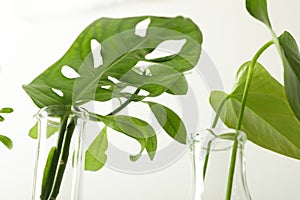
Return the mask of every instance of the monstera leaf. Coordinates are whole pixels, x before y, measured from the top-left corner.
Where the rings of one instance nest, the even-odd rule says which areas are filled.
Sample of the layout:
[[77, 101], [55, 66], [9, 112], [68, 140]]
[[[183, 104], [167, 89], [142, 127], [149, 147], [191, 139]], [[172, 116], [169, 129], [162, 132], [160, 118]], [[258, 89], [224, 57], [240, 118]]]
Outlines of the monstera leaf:
[[[201, 33], [197, 26], [190, 20], [182, 17], [170, 18], [147, 16], [121, 19], [100, 18], [90, 25], [82, 32], [62, 58], [56, 62], [29, 84], [22, 86], [38, 107], [41, 107], [52, 105], [71, 105], [83, 103], [91, 100], [102, 101], [107, 101], [115, 97], [126, 97], [126, 93], [121, 91], [127, 86], [134, 86], [150, 92], [148, 96], [157, 96], [164, 92], [175, 94], [182, 94], [186, 93], [187, 84], [182, 73], [193, 68], [198, 61], [200, 55], [202, 39]], [[185, 41], [179, 52], [161, 58], [147, 59], [147, 55], [154, 51], [160, 44], [167, 41]], [[97, 66], [92, 53], [91, 44], [91, 40], [96, 40], [101, 47], [101, 52], [97, 52], [102, 58], [102, 64]], [[150, 20], [149, 26], [145, 28], [145, 37], [136, 33], [136, 26], [146, 20]], [[62, 72], [63, 67], [71, 68], [79, 76], [71, 77], [66, 77]], [[137, 73], [138, 70], [146, 72], [147, 70], [139, 69], [138, 64], [139, 61], [147, 62], [148, 68], [148, 73]], [[162, 76], [167, 76], [163, 80]]]
[[[135, 117], [115, 115], [132, 101], [141, 101], [147, 97], [155, 97], [165, 93], [176, 95], [182, 95], [187, 93], [188, 85], [183, 73], [193, 68], [197, 63], [200, 56], [202, 40], [202, 35], [198, 27], [189, 19], [181, 17], [173, 18], [146, 16], [121, 19], [103, 18], [97, 20], [91, 24], [82, 32], [63, 56], [51, 66], [37, 77], [30, 84], [22, 86], [24, 89], [38, 107], [58, 105], [63, 105], [69, 108], [74, 105], [78, 106], [91, 101], [109, 101], [115, 98], [125, 99], [118, 109], [105, 116], [90, 113], [92, 120], [104, 123], [108, 127], [135, 139], [142, 146], [139, 153], [130, 157], [132, 161], [137, 160], [145, 149], [152, 160], [157, 148], [157, 137], [151, 125], [144, 121]], [[93, 142], [86, 153], [85, 169], [94, 171], [103, 167], [106, 159], [107, 139], [106, 127]], [[185, 127], [179, 117], [170, 110], [167, 110], [167, 123], [162, 123], [162, 116], [155, 115], [162, 126], [170, 136], [181, 143], [185, 143], [186, 135]], [[172, 44], [178, 43], [177, 51], [164, 47], [168, 42]], [[37, 125], [30, 130], [30, 137], [37, 138]], [[57, 133], [57, 129], [47, 128], [47, 137]], [[63, 116], [65, 111], [58, 110], [57, 116]], [[163, 111], [156, 106], [155, 113]], [[128, 92], [128, 87], [136, 91]], [[91, 44], [98, 44], [97, 49]], [[65, 73], [66, 68], [71, 74]], [[179, 132], [178, 136], [174, 132]]]
[[[246, 104], [241, 130], [245, 132], [249, 140], [262, 147], [296, 159], [300, 159], [300, 124], [289, 105], [285, 92], [284, 87], [269, 74], [261, 65], [257, 63], [254, 69], [253, 79], [250, 88]], [[224, 99], [227, 99], [222, 112], [221, 117], [222, 121], [230, 128], [235, 128], [237, 122], [247, 75], [249, 63], [245, 63], [239, 70], [237, 76], [236, 84], [232, 93], [229, 95], [223, 92], [217, 91], [212, 92], [210, 99], [210, 102], [215, 111], [216, 111]]]

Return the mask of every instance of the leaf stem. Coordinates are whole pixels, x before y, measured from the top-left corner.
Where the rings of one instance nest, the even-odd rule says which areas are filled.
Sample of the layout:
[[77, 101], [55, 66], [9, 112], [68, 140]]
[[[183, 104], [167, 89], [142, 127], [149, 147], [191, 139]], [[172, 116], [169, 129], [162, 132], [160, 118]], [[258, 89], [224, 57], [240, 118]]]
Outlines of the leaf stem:
[[45, 188], [42, 189], [42, 193], [40, 197], [43, 200], [47, 200], [50, 194], [53, 187], [54, 179], [56, 175], [58, 162], [61, 152], [63, 144], [65, 132], [67, 125], [69, 114], [69, 112], [68, 112], [62, 117], [61, 122], [61, 124], [60, 129], [58, 134], [59, 136], [56, 149], [54, 153], [52, 162], [50, 168], [48, 177], [44, 177], [42, 178], [46, 180], [46, 183]]
[[[121, 111], [122, 110], [129, 104], [132, 102], [132, 98], [127, 99], [123, 104], [120, 105], [122, 106], [120, 106], [110, 113], [106, 115], [110, 116], [108, 115], [114, 115]], [[133, 94], [133, 95], [137, 95], [140, 91], [139, 87], [137, 90], [136, 88], [136, 90]]]
[[230, 97], [228, 95], [220, 104], [216, 113], [216, 116], [215, 117], [211, 128], [215, 128], [217, 124], [221, 114], [224, 106], [226, 102]]
[[239, 113], [238, 120], [236, 128], [237, 131], [234, 140], [231, 157], [229, 172], [227, 184], [226, 198], [224, 199], [228, 200], [232, 199], [231, 198], [233, 182], [237, 154], [238, 144], [238, 137], [237, 139], [238, 134], [238, 130], [240, 130], [242, 125], [242, 122], [246, 104], [247, 99], [251, 83], [253, 75], [255, 64], [256, 64], [258, 59], [265, 50], [273, 44], [275, 44], [274, 43], [273, 39], [261, 47], [256, 53], [251, 61], [249, 66], [248, 71], [247, 77], [243, 94], [241, 107]]
[[65, 169], [68, 161], [70, 146], [71, 138], [72, 138], [75, 127], [75, 123], [76, 119], [73, 118], [75, 117], [72, 117], [68, 125], [66, 132], [63, 149], [62, 152], [59, 163], [58, 168], [58, 170], [55, 179], [54, 185], [50, 195], [50, 199], [56, 199], [57, 195], [58, 195], [62, 180]]
[[[226, 102], [229, 98], [229, 96], [228, 96], [224, 99], [223, 99], [218, 108], [216, 113], [211, 129], [215, 128], [217, 124], [221, 114], [224, 106]], [[210, 154], [211, 146], [212, 141], [209, 141], [207, 148], [207, 150], [204, 163], [203, 170], [203, 181], [205, 178], [208, 165], [209, 158]]]

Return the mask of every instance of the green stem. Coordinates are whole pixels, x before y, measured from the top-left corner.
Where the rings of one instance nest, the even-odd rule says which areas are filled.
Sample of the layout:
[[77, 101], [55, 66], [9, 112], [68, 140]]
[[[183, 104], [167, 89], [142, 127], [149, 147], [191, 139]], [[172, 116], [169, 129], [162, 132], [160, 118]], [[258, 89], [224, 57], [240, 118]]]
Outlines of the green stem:
[[56, 149], [55, 150], [51, 164], [49, 172], [48, 177], [44, 177], [42, 178], [46, 179], [46, 183], [45, 188], [42, 189], [42, 193], [40, 197], [41, 199], [42, 200], [47, 200], [53, 187], [54, 179], [56, 175], [58, 162], [61, 152], [63, 144], [65, 132], [67, 125], [69, 114], [69, 112], [68, 112], [62, 117], [61, 122], [61, 124], [60, 129], [58, 134], [59, 136]]
[[211, 128], [215, 128], [217, 124], [219, 119], [222, 112], [222, 110], [226, 102], [229, 98], [229, 96], [228, 96], [224, 99], [223, 100], [219, 106], [217, 112], [216, 111], [216, 115], [215, 117]]
[[210, 153], [211, 146], [212, 140], [210, 141], [209, 142], [207, 146], [207, 150], [204, 163], [203, 172], [203, 180], [205, 180], [206, 173], [208, 165], [208, 164]]
[[72, 117], [67, 128], [65, 137], [64, 144], [62, 152], [60, 159], [57, 173], [55, 179], [54, 185], [50, 195], [50, 199], [56, 199], [57, 195], [58, 195], [62, 180], [66, 166], [66, 165], [68, 161], [70, 146], [72, 136], [75, 129], [75, 121]]
[[[120, 106], [110, 113], [107, 115], [114, 115], [121, 111], [122, 110], [128, 105], [132, 102], [132, 98], [127, 99], [123, 104], [120, 105], [122, 106]], [[140, 91], [140, 89], [137, 89], [133, 94], [133, 95], [137, 95]]]
[[237, 123], [236, 130], [237, 130], [233, 145], [231, 157], [229, 172], [227, 184], [226, 200], [230, 200], [231, 198], [233, 181], [237, 155], [238, 143], [238, 137], [237, 139], [238, 131], [241, 129], [243, 117], [245, 109], [247, 99], [251, 83], [253, 75], [254, 68], [256, 63], [258, 59], [265, 50], [274, 43], [273, 39], [261, 47], [254, 56], [249, 65], [247, 77], [243, 94], [241, 107], [240, 110]]
[[[40, 195], [41, 200], [51, 200], [56, 198], [59, 193], [60, 188], [64, 174], [69, 155], [70, 145], [72, 136], [75, 129], [75, 119], [72, 117], [68, 125], [69, 113], [68, 111], [62, 119], [60, 128], [58, 141], [51, 164], [50, 170], [48, 177], [44, 177], [42, 178], [47, 179], [47, 183], [45, 189], [43, 187], [41, 197]], [[119, 112], [126, 107], [129, 103], [133, 101], [133, 98], [131, 98], [126, 101], [120, 106], [116, 109], [107, 115], [113, 115]], [[133, 95], [137, 95], [140, 91], [138, 88]]]
[[[229, 98], [228, 95], [221, 103], [218, 108], [211, 128], [215, 128], [217, 124], [219, 119], [222, 112], [222, 110], [226, 102]], [[207, 148], [207, 150], [204, 163], [203, 170], [203, 180], [204, 180], [206, 175], [208, 164], [210, 154], [211, 146], [212, 141], [209, 141]]]

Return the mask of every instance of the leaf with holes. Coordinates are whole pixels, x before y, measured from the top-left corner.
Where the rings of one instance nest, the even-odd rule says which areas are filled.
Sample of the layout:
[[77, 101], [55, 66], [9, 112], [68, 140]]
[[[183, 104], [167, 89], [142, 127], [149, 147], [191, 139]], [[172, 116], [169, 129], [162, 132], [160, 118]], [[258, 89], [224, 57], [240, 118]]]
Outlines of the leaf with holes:
[[[177, 86], [186, 81], [182, 78], [182, 73], [193, 68], [197, 63], [200, 55], [202, 39], [201, 33], [197, 26], [189, 19], [181, 17], [170, 18], [147, 16], [137, 17], [119, 19], [101, 18], [90, 25], [82, 32], [72, 45], [65, 55], [41, 74], [28, 85], [24, 85], [23, 88], [32, 99], [38, 107], [42, 107], [52, 105], [69, 105], [83, 103], [92, 100], [106, 101], [118, 96], [122, 96], [122, 91], [117, 94], [111, 89], [99, 87], [99, 84], [105, 83], [109, 86], [115, 86], [117, 83], [122, 82], [122, 78], [134, 68], [139, 61], [145, 61], [153, 65], [161, 67], [160, 71], [165, 73], [170, 69], [177, 71], [180, 78], [176, 79], [180, 82], [173, 81], [174, 85], [169, 83], [164, 85], [162, 92], [164, 91], [175, 94], [181, 94], [185, 92], [186, 88], [185, 84], [176, 92]], [[147, 55], [154, 51], [162, 43], [167, 41], [179, 41], [181, 47], [179, 51], [172, 54], [162, 54], [161, 58], [151, 58], [147, 59]], [[102, 57], [101, 61], [96, 61], [91, 48], [91, 40], [96, 40], [101, 46], [100, 51], [96, 51], [97, 55]], [[136, 27], [146, 20], [150, 21], [144, 29], [144, 34], [136, 34]], [[145, 86], [151, 94], [150, 95], [155, 96], [153, 89], [159, 86], [154, 83], [150, 83]], [[162, 74], [159, 76], [152, 75], [151, 82], [160, 81]], [[70, 68], [73, 70], [72, 75], [65, 74], [63, 68]], [[118, 81], [109, 83], [110, 76]], [[135, 85], [140, 83], [131, 81], [130, 84]], [[162, 49], [162, 51], [168, 51], [168, 49]], [[95, 63], [101, 64], [99, 67]]]
[[129, 71], [122, 77], [121, 81], [126, 83], [128, 85], [136, 87], [144, 90], [149, 92], [149, 97], [154, 97], [159, 95], [163, 93], [163, 92], [167, 92], [171, 94], [180, 95], [186, 94], [188, 89], [188, 85], [186, 80], [183, 74], [171, 68], [166, 66], [157, 65], [153, 65], [146, 68], [150, 71], [150, 75], [144, 74], [140, 74], [134, 70]]
[[[249, 140], [260, 146], [287, 156], [300, 159], [300, 124], [290, 107], [285, 92], [284, 87], [265, 70], [261, 65], [257, 63], [254, 69], [254, 73], [247, 101], [241, 130], [245, 132]], [[225, 104], [221, 116], [222, 121], [230, 128], [235, 128], [237, 122], [247, 75], [249, 63], [245, 63], [239, 70], [237, 77], [236, 85], [233, 92], [229, 95], [223, 92], [217, 91], [212, 92], [210, 99], [210, 103], [216, 112], [221, 103], [226, 98], [228, 99]]]

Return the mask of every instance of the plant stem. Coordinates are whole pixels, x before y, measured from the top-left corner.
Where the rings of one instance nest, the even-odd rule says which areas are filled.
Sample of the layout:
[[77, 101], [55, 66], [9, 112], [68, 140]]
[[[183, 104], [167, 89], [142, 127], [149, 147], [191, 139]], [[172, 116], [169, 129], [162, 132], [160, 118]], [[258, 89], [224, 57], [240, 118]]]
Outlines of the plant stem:
[[45, 189], [42, 189], [42, 193], [40, 197], [43, 200], [47, 200], [53, 187], [54, 179], [56, 175], [58, 162], [61, 152], [63, 144], [65, 132], [66, 129], [69, 116], [69, 112], [68, 112], [62, 117], [61, 122], [61, 124], [60, 129], [58, 134], [59, 136], [56, 149], [54, 153], [54, 155], [51, 164], [48, 177], [44, 177], [42, 178], [47, 179]]
[[[229, 98], [228, 95], [220, 104], [217, 110], [216, 115], [215, 117], [211, 128], [215, 128], [217, 124], [219, 118], [222, 112], [224, 106], [226, 102]], [[210, 154], [211, 145], [212, 141], [209, 141], [207, 148], [207, 150], [204, 163], [203, 170], [203, 181], [205, 178], [208, 165], [209, 158]]]
[[[127, 99], [123, 104], [120, 105], [122, 106], [120, 106], [110, 113], [106, 115], [112, 115], [116, 114], [122, 110], [129, 104], [132, 102], [132, 98]], [[137, 95], [140, 91], [140, 89], [137, 89], [133, 94], [133, 95]]]
[[271, 40], [261, 47], [254, 56], [249, 65], [247, 77], [243, 94], [242, 98], [242, 102], [238, 118], [238, 120], [236, 128], [237, 131], [234, 140], [232, 151], [230, 165], [228, 179], [227, 183], [226, 200], [230, 200], [231, 198], [233, 182], [237, 154], [238, 144], [238, 137], [237, 139], [238, 131], [241, 129], [243, 117], [245, 109], [247, 99], [251, 83], [253, 75], [254, 68], [256, 63], [258, 59], [265, 50], [274, 43], [273, 40]]
[[[55, 150], [48, 177], [44, 177], [42, 178], [47, 179], [47, 183], [45, 189], [42, 189], [41, 200], [51, 200], [56, 198], [59, 193], [60, 188], [64, 174], [69, 155], [70, 145], [74, 130], [75, 130], [75, 120], [73, 116], [68, 124], [68, 121], [70, 116], [70, 112], [68, 110], [62, 118], [60, 128], [58, 141], [56, 150]], [[132, 101], [132, 97], [126, 101], [120, 106], [107, 115], [113, 115], [119, 112], [127, 106]], [[132, 95], [136, 95], [141, 91], [138, 88]]]
[[216, 113], [216, 116], [215, 117], [211, 128], [215, 128], [217, 124], [221, 114], [224, 106], [226, 102], [230, 97], [228, 95], [220, 104]]
[[54, 185], [50, 195], [50, 199], [56, 199], [57, 195], [58, 195], [62, 180], [65, 169], [68, 161], [70, 146], [72, 136], [75, 129], [75, 122], [74, 117], [72, 117], [67, 128], [65, 137], [64, 144], [61, 157], [60, 158], [58, 169], [55, 179]]

